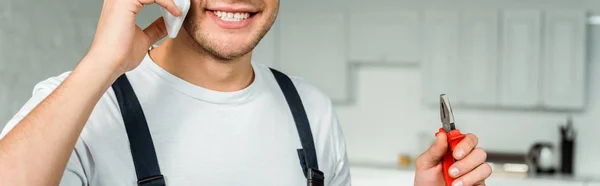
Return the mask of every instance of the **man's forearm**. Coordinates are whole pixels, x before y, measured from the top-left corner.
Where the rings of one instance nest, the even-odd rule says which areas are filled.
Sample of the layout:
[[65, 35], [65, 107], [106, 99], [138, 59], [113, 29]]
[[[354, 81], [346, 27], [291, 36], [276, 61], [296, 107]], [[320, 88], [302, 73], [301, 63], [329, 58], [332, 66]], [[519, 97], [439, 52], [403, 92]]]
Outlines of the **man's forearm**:
[[0, 179], [2, 184], [15, 185], [57, 185], [61, 178], [68, 160], [80, 134], [93, 109], [101, 97], [120, 74], [106, 65], [107, 63], [96, 58], [88, 56], [84, 58], [68, 77], [45, 99], [15, 126], [0, 142]]

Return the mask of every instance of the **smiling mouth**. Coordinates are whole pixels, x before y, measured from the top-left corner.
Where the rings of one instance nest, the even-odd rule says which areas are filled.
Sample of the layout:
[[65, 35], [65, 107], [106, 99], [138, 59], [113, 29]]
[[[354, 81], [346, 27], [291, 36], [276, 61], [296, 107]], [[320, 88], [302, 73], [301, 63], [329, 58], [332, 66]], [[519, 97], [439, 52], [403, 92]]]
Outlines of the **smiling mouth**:
[[220, 11], [216, 11], [208, 10], [214, 13], [218, 18], [224, 21], [235, 22], [239, 22], [247, 19], [250, 18], [256, 14], [257, 13], [249, 12], [232, 12]]

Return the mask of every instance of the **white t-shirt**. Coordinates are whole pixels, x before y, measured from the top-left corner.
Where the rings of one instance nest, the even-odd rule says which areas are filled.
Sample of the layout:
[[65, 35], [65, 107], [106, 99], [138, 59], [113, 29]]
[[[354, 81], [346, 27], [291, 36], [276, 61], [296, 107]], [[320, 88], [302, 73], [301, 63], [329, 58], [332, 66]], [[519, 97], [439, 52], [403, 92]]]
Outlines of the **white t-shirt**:
[[[231, 186], [305, 186], [306, 182], [297, 152], [301, 145], [292, 115], [279, 86], [267, 66], [254, 63], [255, 81], [243, 90], [232, 92], [217, 92], [191, 84], [169, 73], [153, 62], [147, 55], [139, 67], [126, 73], [143, 109], [154, 144], [161, 172], [165, 177], [167, 185], [187, 186], [192, 185]], [[109, 89], [102, 97], [94, 109], [77, 142], [61, 181], [61, 185], [68, 186], [135, 186], [137, 180], [127, 137], [119, 107], [113, 91]], [[299, 78], [291, 76], [303, 102], [312, 130], [320, 169], [324, 172], [327, 186], [350, 186], [350, 176], [346, 153], [345, 141], [330, 100], [323, 92]], [[69, 71], [59, 76], [50, 78], [36, 85], [31, 98], [6, 126], [0, 135], [0, 139], [66, 78]]]

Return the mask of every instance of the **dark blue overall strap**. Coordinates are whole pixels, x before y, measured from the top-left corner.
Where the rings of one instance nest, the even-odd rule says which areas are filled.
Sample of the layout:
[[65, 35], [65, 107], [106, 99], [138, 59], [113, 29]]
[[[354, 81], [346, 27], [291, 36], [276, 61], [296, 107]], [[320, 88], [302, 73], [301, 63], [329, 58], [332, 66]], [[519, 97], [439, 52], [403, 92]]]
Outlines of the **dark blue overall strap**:
[[142, 108], [132, 87], [125, 74], [117, 79], [112, 86], [114, 92], [116, 96], [119, 105], [129, 141], [131, 151], [139, 186], [164, 186], [165, 182], [160, 170], [152, 139]]
[[299, 150], [299, 154], [303, 168], [305, 176], [310, 177], [310, 176], [306, 174], [311, 174], [312, 171], [318, 171], [318, 165], [316, 152], [310, 125], [301, 99], [292, 81], [288, 76], [281, 72], [277, 70], [270, 68], [283, 93], [293, 116], [297, 130], [303, 149]]

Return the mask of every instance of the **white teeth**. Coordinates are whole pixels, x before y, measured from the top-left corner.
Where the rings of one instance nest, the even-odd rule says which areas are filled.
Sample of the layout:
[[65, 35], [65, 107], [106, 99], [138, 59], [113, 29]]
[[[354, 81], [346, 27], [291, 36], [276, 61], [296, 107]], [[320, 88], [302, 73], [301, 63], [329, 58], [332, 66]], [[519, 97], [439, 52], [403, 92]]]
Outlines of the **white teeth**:
[[241, 21], [247, 19], [250, 15], [250, 13], [236, 13], [230, 12], [214, 11], [215, 15], [221, 19], [225, 21]]

